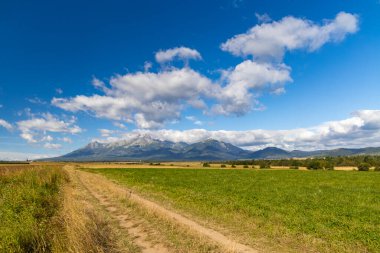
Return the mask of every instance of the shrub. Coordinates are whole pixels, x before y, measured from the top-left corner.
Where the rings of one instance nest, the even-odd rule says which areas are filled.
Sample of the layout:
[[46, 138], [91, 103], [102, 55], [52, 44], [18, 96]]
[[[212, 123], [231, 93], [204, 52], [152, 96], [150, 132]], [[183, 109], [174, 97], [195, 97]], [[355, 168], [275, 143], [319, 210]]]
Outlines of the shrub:
[[266, 164], [262, 164], [258, 167], [261, 169], [266, 169], [267, 168]]
[[225, 164], [221, 164], [221, 168], [226, 168], [226, 165]]
[[203, 167], [211, 167], [209, 163], [203, 163]]
[[249, 166], [248, 165], [244, 165], [243, 168], [249, 168]]
[[380, 172], [380, 166], [376, 166], [374, 170], [374, 171], [379, 172]]
[[231, 168], [236, 168], [236, 166], [235, 165], [231, 165]]
[[334, 164], [331, 162], [327, 162], [326, 166], [325, 164], [325, 169], [328, 170], [334, 170]]
[[299, 168], [299, 166], [291, 166], [288, 168], [298, 170]]
[[359, 163], [358, 170], [361, 171], [369, 171], [370, 165], [367, 163], [361, 163], [360, 165]]
[[313, 160], [307, 165], [307, 169], [310, 170], [318, 170], [323, 169], [323, 167], [320, 161], [314, 160]]

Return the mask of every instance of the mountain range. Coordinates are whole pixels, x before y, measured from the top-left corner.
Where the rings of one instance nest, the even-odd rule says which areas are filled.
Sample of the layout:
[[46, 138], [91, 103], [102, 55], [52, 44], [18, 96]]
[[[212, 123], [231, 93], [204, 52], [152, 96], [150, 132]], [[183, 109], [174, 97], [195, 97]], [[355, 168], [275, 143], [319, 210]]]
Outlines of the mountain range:
[[180, 142], [163, 141], [153, 138], [148, 135], [140, 136], [133, 139], [106, 143], [95, 141], [90, 143], [84, 147], [59, 157], [50, 158], [43, 160], [56, 161], [151, 161], [217, 161], [228, 160], [251, 159], [278, 159], [301, 158], [314, 157], [337, 156], [364, 155], [380, 155], [380, 147], [374, 148], [364, 148], [352, 149], [344, 148], [329, 150], [303, 151], [298, 150], [288, 151], [274, 147], [269, 147], [261, 150], [255, 151], [246, 150], [225, 142], [209, 139], [191, 144]]

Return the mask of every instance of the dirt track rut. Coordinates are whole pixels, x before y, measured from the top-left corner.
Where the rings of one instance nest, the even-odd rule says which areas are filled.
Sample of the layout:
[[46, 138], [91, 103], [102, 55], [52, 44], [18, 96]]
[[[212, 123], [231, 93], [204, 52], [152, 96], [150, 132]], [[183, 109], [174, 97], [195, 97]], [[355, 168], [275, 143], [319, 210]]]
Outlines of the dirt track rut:
[[119, 208], [118, 203], [120, 200], [129, 201], [169, 219], [176, 224], [186, 227], [190, 230], [199, 234], [214, 243], [221, 246], [224, 252], [255, 253], [259, 251], [237, 242], [214, 230], [203, 226], [192, 220], [172, 211], [167, 209], [156, 203], [146, 199], [121, 186], [115, 184], [102, 176], [82, 171], [75, 171], [71, 169], [71, 173], [75, 173], [77, 177], [91, 195], [93, 195], [112, 217], [118, 221], [120, 227], [126, 230], [133, 239], [133, 242], [141, 248], [141, 252], [146, 253], [164, 253], [172, 251], [163, 244], [153, 238], [155, 233], [146, 222], [140, 218], [135, 217], [133, 214]]

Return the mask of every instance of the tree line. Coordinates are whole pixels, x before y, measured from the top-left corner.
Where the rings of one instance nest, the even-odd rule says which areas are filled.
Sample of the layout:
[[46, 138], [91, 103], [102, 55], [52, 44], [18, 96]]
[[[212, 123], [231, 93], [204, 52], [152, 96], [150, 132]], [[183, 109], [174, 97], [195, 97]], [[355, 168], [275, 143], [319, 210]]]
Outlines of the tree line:
[[233, 166], [233, 165], [254, 166], [258, 166], [261, 168], [269, 168], [272, 166], [284, 166], [296, 169], [300, 167], [305, 167], [311, 170], [325, 169], [326, 170], [332, 170], [336, 167], [343, 166], [349, 166], [356, 167], [360, 170], [370, 170], [368, 169], [375, 166], [375, 170], [380, 170], [380, 156], [341, 156], [339, 157], [328, 157], [318, 158], [296, 159], [278, 159], [274, 160], [268, 159], [263, 160], [263, 159], [244, 160], [232, 161], [226, 161], [223, 163]]

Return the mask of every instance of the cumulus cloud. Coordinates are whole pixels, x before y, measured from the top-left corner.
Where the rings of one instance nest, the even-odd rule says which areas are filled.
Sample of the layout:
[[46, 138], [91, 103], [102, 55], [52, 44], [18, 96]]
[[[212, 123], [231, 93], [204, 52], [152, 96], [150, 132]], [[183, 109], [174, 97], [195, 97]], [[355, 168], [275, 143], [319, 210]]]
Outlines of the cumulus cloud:
[[[356, 32], [358, 28], [358, 19], [356, 15], [341, 12], [332, 20], [327, 20], [321, 25], [308, 20], [289, 16], [280, 20], [254, 26], [246, 33], [235, 36], [221, 45], [222, 49], [236, 55], [245, 56], [253, 56], [253, 59], [246, 59], [235, 66], [221, 71], [221, 77], [215, 80], [209, 78], [186, 65], [182, 68], [165, 67], [157, 72], [149, 72], [150, 64], [146, 64], [144, 72], [129, 73], [124, 75], [116, 75], [111, 78], [108, 84], [94, 77], [92, 85], [104, 94], [80, 95], [69, 98], [52, 98], [52, 104], [65, 110], [73, 112], [83, 111], [92, 113], [96, 117], [109, 119], [122, 122], [133, 123], [139, 128], [144, 129], [162, 128], [168, 122], [175, 122], [179, 120], [183, 110], [190, 107], [200, 110], [205, 114], [213, 114], [241, 116], [253, 110], [261, 110], [265, 108], [259, 101], [260, 96], [267, 93], [276, 94], [281, 94], [285, 92], [285, 85], [293, 81], [291, 77], [291, 67], [282, 62], [284, 52], [299, 49], [313, 51], [319, 48], [327, 42], [337, 42], [342, 40], [349, 34]], [[201, 59], [201, 55], [196, 50], [184, 47], [178, 47], [155, 53], [157, 62], [163, 63], [178, 59], [184, 60]]]
[[0, 120], [0, 127], [2, 127], [8, 130], [8, 131], [12, 130], [12, 125], [5, 120], [1, 119]]
[[99, 129], [99, 131], [102, 137], [109, 137], [118, 131], [106, 129]]
[[202, 59], [201, 55], [197, 50], [188, 48], [186, 47], [178, 47], [170, 49], [158, 51], [155, 55], [155, 58], [158, 63], [162, 63], [169, 62], [175, 60], [182, 60], [187, 61], [191, 59], [195, 60], [199, 60]]
[[353, 113], [349, 118], [342, 120], [326, 122], [313, 127], [284, 130], [267, 130], [259, 129], [243, 131], [229, 131], [225, 130], [209, 131], [204, 129], [178, 130], [171, 130], [167, 129], [157, 130], [136, 130], [123, 134], [119, 139], [130, 139], [147, 134], [156, 139], [180, 142], [192, 143], [211, 138], [231, 143], [240, 147], [254, 150], [272, 146], [291, 150], [295, 149], [310, 150], [329, 148], [354, 147], [380, 146], [380, 110], [362, 110]]
[[46, 136], [45, 136], [40, 140], [43, 141], [50, 142], [54, 140], [54, 138], [52, 136], [48, 135]]
[[212, 110], [218, 114], [231, 115], [244, 115], [253, 109], [258, 103], [254, 96], [258, 96], [265, 91], [269, 91], [277, 94], [284, 91], [284, 86], [286, 82], [291, 82], [292, 80], [290, 76], [290, 67], [283, 64], [274, 65], [267, 63], [259, 63], [251, 60], [247, 60], [237, 65], [233, 70], [226, 71], [225, 76], [225, 80], [227, 84], [219, 93], [219, 99], [220, 103], [215, 105]]
[[66, 122], [57, 118], [53, 115], [49, 113], [41, 114], [41, 117], [34, 117], [30, 119], [26, 120], [18, 121], [17, 124], [18, 128], [21, 132], [20, 136], [26, 140], [30, 143], [34, 143], [53, 140], [51, 136], [47, 135], [48, 132], [55, 133], [65, 133], [76, 134], [81, 132], [83, 130], [79, 126], [75, 125], [75, 117]]
[[216, 92], [217, 87], [210, 80], [199, 73], [189, 68], [175, 69], [162, 71], [157, 73], [149, 72], [140, 72], [112, 77], [110, 81], [110, 87], [104, 89], [105, 94], [89, 96], [80, 95], [72, 98], [54, 98], [52, 101], [53, 104], [63, 109], [74, 112], [81, 111], [88, 111], [93, 113], [98, 117], [129, 122], [133, 122], [140, 128], [155, 128], [162, 127], [165, 122], [179, 119], [180, 112], [186, 104], [191, 105], [196, 101], [203, 103], [200, 96], [205, 95], [210, 96]]
[[253, 56], [259, 60], [263, 60], [274, 59], [280, 62], [286, 51], [292, 51], [298, 49], [305, 49], [309, 51], [315, 51], [328, 42], [338, 42], [342, 40], [349, 34], [355, 33], [358, 29], [358, 18], [356, 15], [344, 12], [339, 12], [333, 20], [327, 20], [321, 25], [315, 23], [309, 20], [297, 18], [290, 16], [285, 17], [279, 21], [275, 21], [254, 26], [245, 33], [237, 35], [227, 41], [220, 46], [222, 50], [230, 52], [235, 55], [240, 56]]
[[61, 144], [53, 143], [45, 143], [44, 146], [44, 148], [49, 149], [59, 149], [63, 146]]

